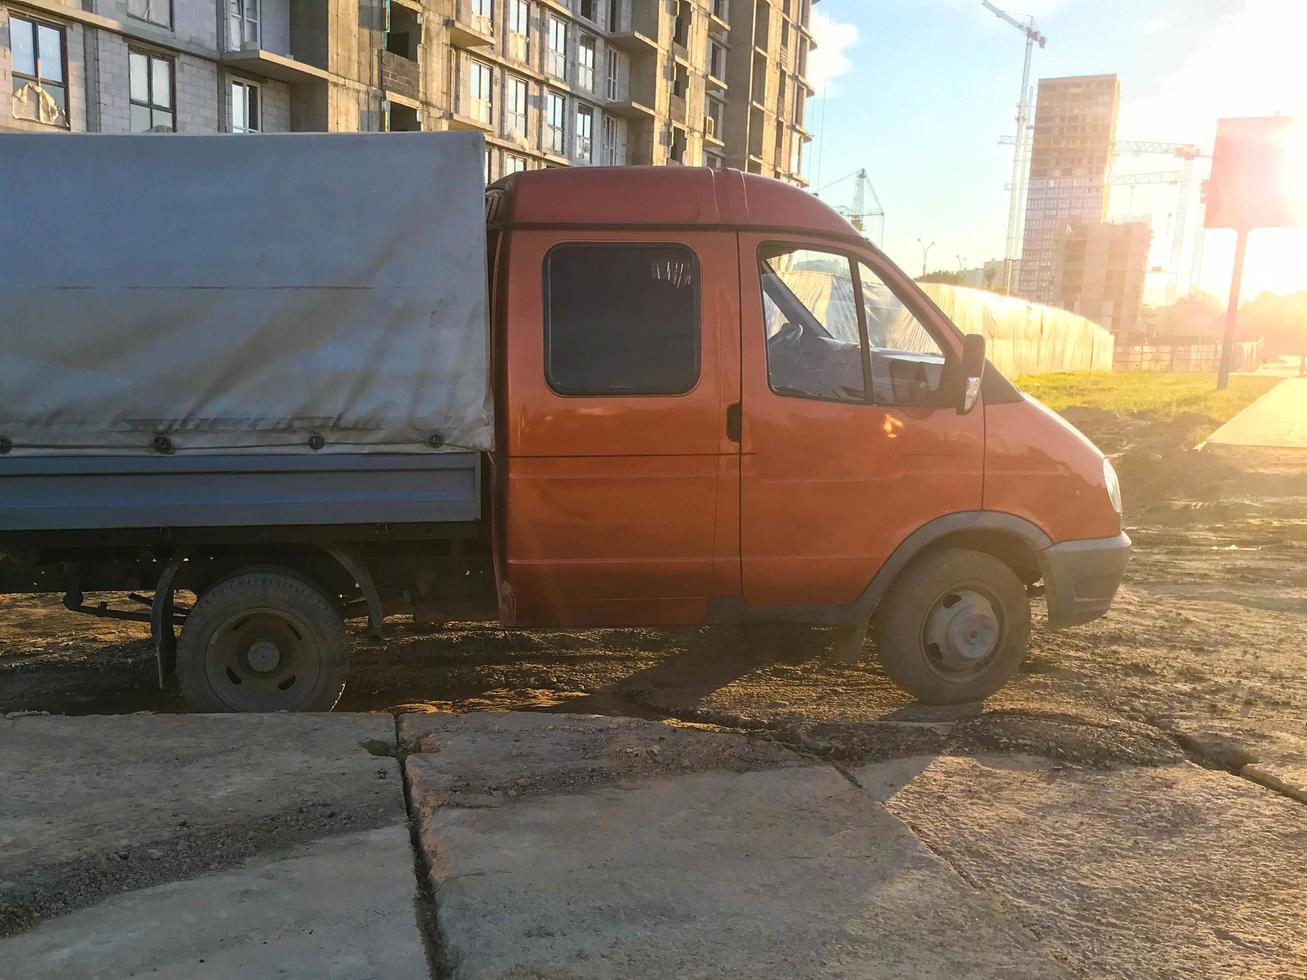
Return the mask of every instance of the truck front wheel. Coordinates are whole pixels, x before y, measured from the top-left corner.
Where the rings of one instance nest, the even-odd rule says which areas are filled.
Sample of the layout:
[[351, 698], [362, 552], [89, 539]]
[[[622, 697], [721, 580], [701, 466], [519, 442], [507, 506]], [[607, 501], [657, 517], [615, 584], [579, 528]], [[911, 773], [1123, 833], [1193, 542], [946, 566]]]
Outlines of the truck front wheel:
[[192, 710], [205, 712], [330, 711], [340, 698], [347, 678], [348, 650], [342, 617], [327, 597], [311, 584], [291, 573], [259, 571], [239, 574], [221, 581], [199, 598], [184, 622], [177, 650], [177, 672], [182, 693]]
[[1008, 565], [991, 555], [969, 550], [949, 549], [932, 552], [918, 559], [904, 571], [879, 606], [875, 621], [876, 646], [887, 675], [902, 689], [927, 704], [949, 704], [983, 699], [1001, 688], [1026, 657], [1030, 626], [1029, 603], [1021, 581]]

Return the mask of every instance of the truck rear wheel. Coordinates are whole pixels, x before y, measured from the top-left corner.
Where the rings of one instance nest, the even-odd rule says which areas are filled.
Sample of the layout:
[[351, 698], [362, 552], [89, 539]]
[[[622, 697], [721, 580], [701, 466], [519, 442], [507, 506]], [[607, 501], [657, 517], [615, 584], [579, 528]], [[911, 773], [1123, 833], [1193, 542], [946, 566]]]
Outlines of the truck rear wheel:
[[255, 571], [235, 575], [220, 582], [199, 598], [184, 623], [178, 645], [177, 670], [181, 691], [192, 710], [205, 712], [330, 711], [340, 698], [347, 678], [348, 651], [342, 616], [318, 588], [291, 573]]
[[908, 566], [882, 601], [875, 620], [877, 650], [887, 675], [904, 691], [929, 704], [949, 704], [982, 699], [1001, 689], [1026, 657], [1030, 626], [1029, 604], [1022, 582], [1007, 564], [988, 554], [968, 550], [950, 549], [929, 553]]

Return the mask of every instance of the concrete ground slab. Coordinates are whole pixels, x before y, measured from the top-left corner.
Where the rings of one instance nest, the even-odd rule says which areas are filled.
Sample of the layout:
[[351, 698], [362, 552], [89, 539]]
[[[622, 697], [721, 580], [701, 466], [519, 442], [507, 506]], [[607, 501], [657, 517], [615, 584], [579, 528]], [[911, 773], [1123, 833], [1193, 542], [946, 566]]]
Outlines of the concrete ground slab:
[[117, 895], [97, 905], [43, 922], [35, 930], [0, 942], [0, 972], [33, 980], [143, 976], [197, 980], [261, 977], [405, 980], [430, 976], [414, 912], [417, 893], [408, 827], [395, 825], [380, 829], [337, 835], [295, 847], [282, 856], [253, 858], [230, 870]]
[[1027, 757], [923, 757], [867, 766], [855, 772], [861, 784], [966, 878], [1000, 899], [1022, 924], [1041, 936], [1074, 973], [1093, 976], [1254, 978], [1300, 976], [1307, 956], [1307, 809], [1300, 803], [1234, 775], [1187, 764], [1095, 770]]
[[1254, 446], [1307, 450], [1307, 378], [1286, 378], [1215, 431], [1207, 440], [1208, 445]]
[[339, 833], [407, 823], [402, 783], [396, 760], [379, 753], [394, 754], [394, 723], [389, 715], [300, 715], [278, 714], [86, 717], [29, 716], [0, 718], [0, 936], [113, 895], [230, 867], [258, 854]]
[[989, 899], [971, 888], [881, 807], [829, 766], [811, 764], [770, 743], [629, 719], [498, 714], [403, 719], [401, 740], [419, 751], [406, 761], [424, 851], [430, 861], [443, 953], [454, 978], [664, 976], [707, 977], [1047, 977], [1061, 974], [1056, 964]]

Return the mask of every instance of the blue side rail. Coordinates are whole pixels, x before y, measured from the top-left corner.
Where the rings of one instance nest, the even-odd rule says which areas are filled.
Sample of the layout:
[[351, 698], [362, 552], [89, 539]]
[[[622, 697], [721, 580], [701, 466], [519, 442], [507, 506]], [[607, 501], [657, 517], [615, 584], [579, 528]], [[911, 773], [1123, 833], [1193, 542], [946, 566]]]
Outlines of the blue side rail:
[[473, 453], [245, 455], [0, 457], [0, 532], [63, 531], [176, 527], [236, 527], [467, 522], [481, 518], [479, 454]]

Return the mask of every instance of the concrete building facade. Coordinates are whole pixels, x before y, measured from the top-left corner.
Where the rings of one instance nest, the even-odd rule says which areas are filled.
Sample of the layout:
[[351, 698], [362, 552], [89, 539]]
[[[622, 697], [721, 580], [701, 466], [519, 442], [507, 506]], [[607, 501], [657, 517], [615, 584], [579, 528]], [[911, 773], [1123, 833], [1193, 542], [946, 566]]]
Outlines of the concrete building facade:
[[1053, 304], [1094, 321], [1121, 339], [1139, 332], [1144, 287], [1151, 241], [1151, 227], [1143, 222], [1118, 223], [1073, 219], [1060, 239], [1054, 267]]
[[1035, 302], [1055, 303], [1055, 265], [1069, 221], [1103, 222], [1107, 214], [1107, 177], [1115, 145], [1120, 86], [1115, 74], [1043, 79], [1039, 80], [1018, 291], [1021, 296]]
[[807, 27], [813, 0], [79, 0], [0, 0], [0, 87], [11, 97], [0, 101], [0, 131], [221, 132], [476, 130], [487, 137], [486, 179], [542, 166], [648, 164], [728, 166], [802, 183], [808, 58], [814, 43]]

